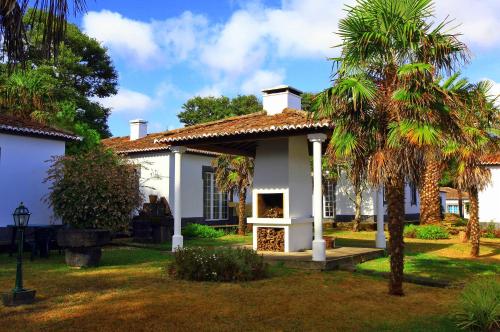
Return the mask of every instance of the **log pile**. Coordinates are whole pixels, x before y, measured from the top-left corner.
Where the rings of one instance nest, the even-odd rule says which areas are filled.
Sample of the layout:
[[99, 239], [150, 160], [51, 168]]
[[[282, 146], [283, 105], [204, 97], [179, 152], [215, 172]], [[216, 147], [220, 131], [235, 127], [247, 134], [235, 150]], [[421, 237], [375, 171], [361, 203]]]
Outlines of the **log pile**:
[[269, 251], [284, 252], [284, 229], [280, 228], [264, 227], [259, 227], [257, 233], [257, 250], [262, 251]]
[[283, 209], [278, 207], [271, 207], [273, 208], [268, 208], [264, 211], [263, 216], [265, 218], [283, 218]]

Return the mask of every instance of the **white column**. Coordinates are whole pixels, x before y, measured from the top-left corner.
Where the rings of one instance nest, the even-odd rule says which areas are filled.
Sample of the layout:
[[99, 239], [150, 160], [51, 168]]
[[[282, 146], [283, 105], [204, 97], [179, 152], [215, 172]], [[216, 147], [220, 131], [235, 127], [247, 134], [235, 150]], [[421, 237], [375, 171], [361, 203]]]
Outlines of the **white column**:
[[312, 142], [313, 146], [313, 204], [314, 226], [314, 239], [312, 244], [313, 252], [312, 257], [313, 261], [326, 261], [326, 246], [323, 237], [322, 224], [323, 220], [322, 215], [322, 197], [322, 144], [326, 139], [326, 135], [318, 133], [319, 134], [312, 134], [308, 135], [308, 139]]
[[381, 188], [379, 188], [376, 193], [377, 219], [376, 247], [378, 248], [385, 249], [386, 247], [386, 240], [384, 230], [384, 215], [385, 213], [383, 201], [383, 193]]
[[172, 238], [172, 251], [175, 251], [179, 248], [183, 248], [183, 237], [181, 233], [181, 221], [182, 217], [181, 208], [181, 171], [182, 166], [181, 159], [182, 154], [186, 151], [186, 147], [171, 147], [171, 151], [173, 152], [174, 156], [174, 234]]

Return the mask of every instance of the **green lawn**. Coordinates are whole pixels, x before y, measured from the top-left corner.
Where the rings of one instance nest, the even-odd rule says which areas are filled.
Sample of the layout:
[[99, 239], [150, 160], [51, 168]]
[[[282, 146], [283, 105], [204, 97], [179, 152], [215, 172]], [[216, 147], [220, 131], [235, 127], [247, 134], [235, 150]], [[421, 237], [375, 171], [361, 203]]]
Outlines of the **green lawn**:
[[[104, 249], [101, 267], [82, 269], [68, 268], [64, 263], [64, 256], [55, 253], [48, 259], [27, 260], [25, 266], [25, 286], [37, 289], [37, 301], [34, 305], [11, 308], [0, 307], [0, 330], [19, 331], [119, 331], [124, 329], [132, 331], [185, 331], [198, 330], [227, 331], [302, 330], [357, 331], [457, 331], [449, 314], [456, 301], [459, 289], [445, 289], [405, 284], [406, 297], [387, 296], [387, 281], [380, 278], [342, 271], [321, 272], [286, 269], [280, 265], [274, 266], [268, 279], [244, 283], [191, 282], [172, 279], [165, 271], [172, 257], [169, 244], [150, 248], [111, 246]], [[443, 255], [460, 256], [462, 243], [458, 247], [451, 240], [441, 243], [424, 243], [416, 241], [408, 243], [408, 250], [413, 257]], [[0, 290], [8, 291], [14, 284], [15, 258], [0, 254]], [[251, 238], [231, 235], [216, 239], [185, 240], [186, 246], [218, 246], [252, 242]], [[372, 245], [374, 233], [333, 232], [338, 239], [337, 244]], [[465, 264], [453, 267], [434, 259], [422, 265], [435, 276], [444, 265], [449, 272], [465, 268], [475, 270], [479, 267], [469, 267], [470, 260], [453, 258]], [[488, 260], [492, 262], [497, 259], [494, 250], [489, 257], [480, 257], [478, 264], [485, 265]], [[385, 265], [384, 260], [364, 264]], [[499, 242], [492, 242], [493, 248]], [[486, 248], [483, 255], [489, 255]]]
[[[500, 239], [481, 239], [481, 256], [477, 259], [469, 258], [470, 245], [459, 242], [456, 236], [446, 240], [429, 240], [405, 239], [405, 275], [423, 277], [453, 282], [465, 282], [471, 278], [489, 275], [500, 275]], [[363, 232], [355, 233], [348, 231], [342, 231], [328, 230], [327, 233], [336, 237], [338, 246], [353, 246], [374, 247], [375, 232]], [[387, 257], [366, 262], [358, 265], [356, 269], [383, 272], [390, 272], [389, 258]]]

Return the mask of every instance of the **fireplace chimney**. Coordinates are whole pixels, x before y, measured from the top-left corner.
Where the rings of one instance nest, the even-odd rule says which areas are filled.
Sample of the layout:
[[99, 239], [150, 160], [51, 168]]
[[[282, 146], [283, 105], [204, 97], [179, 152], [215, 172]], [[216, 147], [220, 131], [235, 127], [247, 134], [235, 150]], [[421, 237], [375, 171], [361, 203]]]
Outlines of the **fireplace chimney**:
[[130, 125], [130, 140], [136, 140], [145, 137], [147, 134], [147, 121], [146, 121], [142, 119], [134, 119], [136, 120], [131, 120], [129, 121]]
[[291, 108], [301, 110], [301, 97], [302, 91], [286, 85], [280, 85], [275, 87], [262, 90], [263, 94], [263, 108], [267, 113], [269, 115], [274, 115], [282, 112], [286, 108]]

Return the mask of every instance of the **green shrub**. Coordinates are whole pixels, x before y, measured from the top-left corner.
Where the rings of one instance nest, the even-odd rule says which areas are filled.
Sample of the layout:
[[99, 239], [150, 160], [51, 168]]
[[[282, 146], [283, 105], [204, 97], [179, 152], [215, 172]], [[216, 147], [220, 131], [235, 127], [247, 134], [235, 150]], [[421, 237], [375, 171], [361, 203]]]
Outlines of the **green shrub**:
[[455, 311], [454, 317], [459, 328], [471, 330], [492, 331], [500, 328], [500, 282], [494, 278], [482, 278], [466, 286], [460, 296], [457, 308]]
[[444, 227], [436, 225], [425, 225], [421, 226], [413, 225], [407, 225], [404, 229], [404, 236], [410, 238], [414, 238], [431, 240], [444, 239], [449, 239], [449, 233]]
[[110, 151], [103, 148], [97, 148], [86, 153], [70, 156], [53, 157], [46, 181], [50, 186], [50, 193], [46, 199], [52, 208], [56, 217], [60, 217], [64, 223], [76, 228], [85, 229], [102, 229], [114, 231], [128, 230], [132, 212], [142, 205], [142, 195], [140, 191], [139, 176], [135, 165]]
[[416, 238], [417, 236], [417, 234], [418, 226], [414, 225], [415, 224], [411, 224], [404, 227], [404, 237], [411, 238]]
[[468, 220], [469, 219], [462, 218], [458, 218], [451, 224], [455, 227], [463, 227], [467, 226]]
[[225, 235], [224, 231], [215, 229], [215, 228], [206, 225], [196, 224], [188, 224], [182, 229], [182, 233], [185, 237], [190, 238], [217, 238]]
[[260, 279], [267, 276], [267, 264], [263, 262], [263, 257], [259, 255], [253, 250], [240, 248], [222, 248], [210, 249], [198, 247], [199, 248], [186, 248], [176, 251], [174, 255], [174, 259], [169, 268], [169, 273], [176, 278], [180, 279], [198, 281], [216, 281], [220, 282], [247, 281]]
[[483, 230], [482, 235], [482, 237], [489, 238], [495, 238], [499, 237], [498, 235], [500, 232], [500, 231], [497, 230], [494, 222], [490, 222], [487, 226], [485, 230]]
[[449, 238], [449, 234], [448, 232], [444, 227], [436, 225], [426, 225], [422, 226], [419, 226], [416, 234], [418, 239], [436, 240], [439, 239], [447, 239]]

